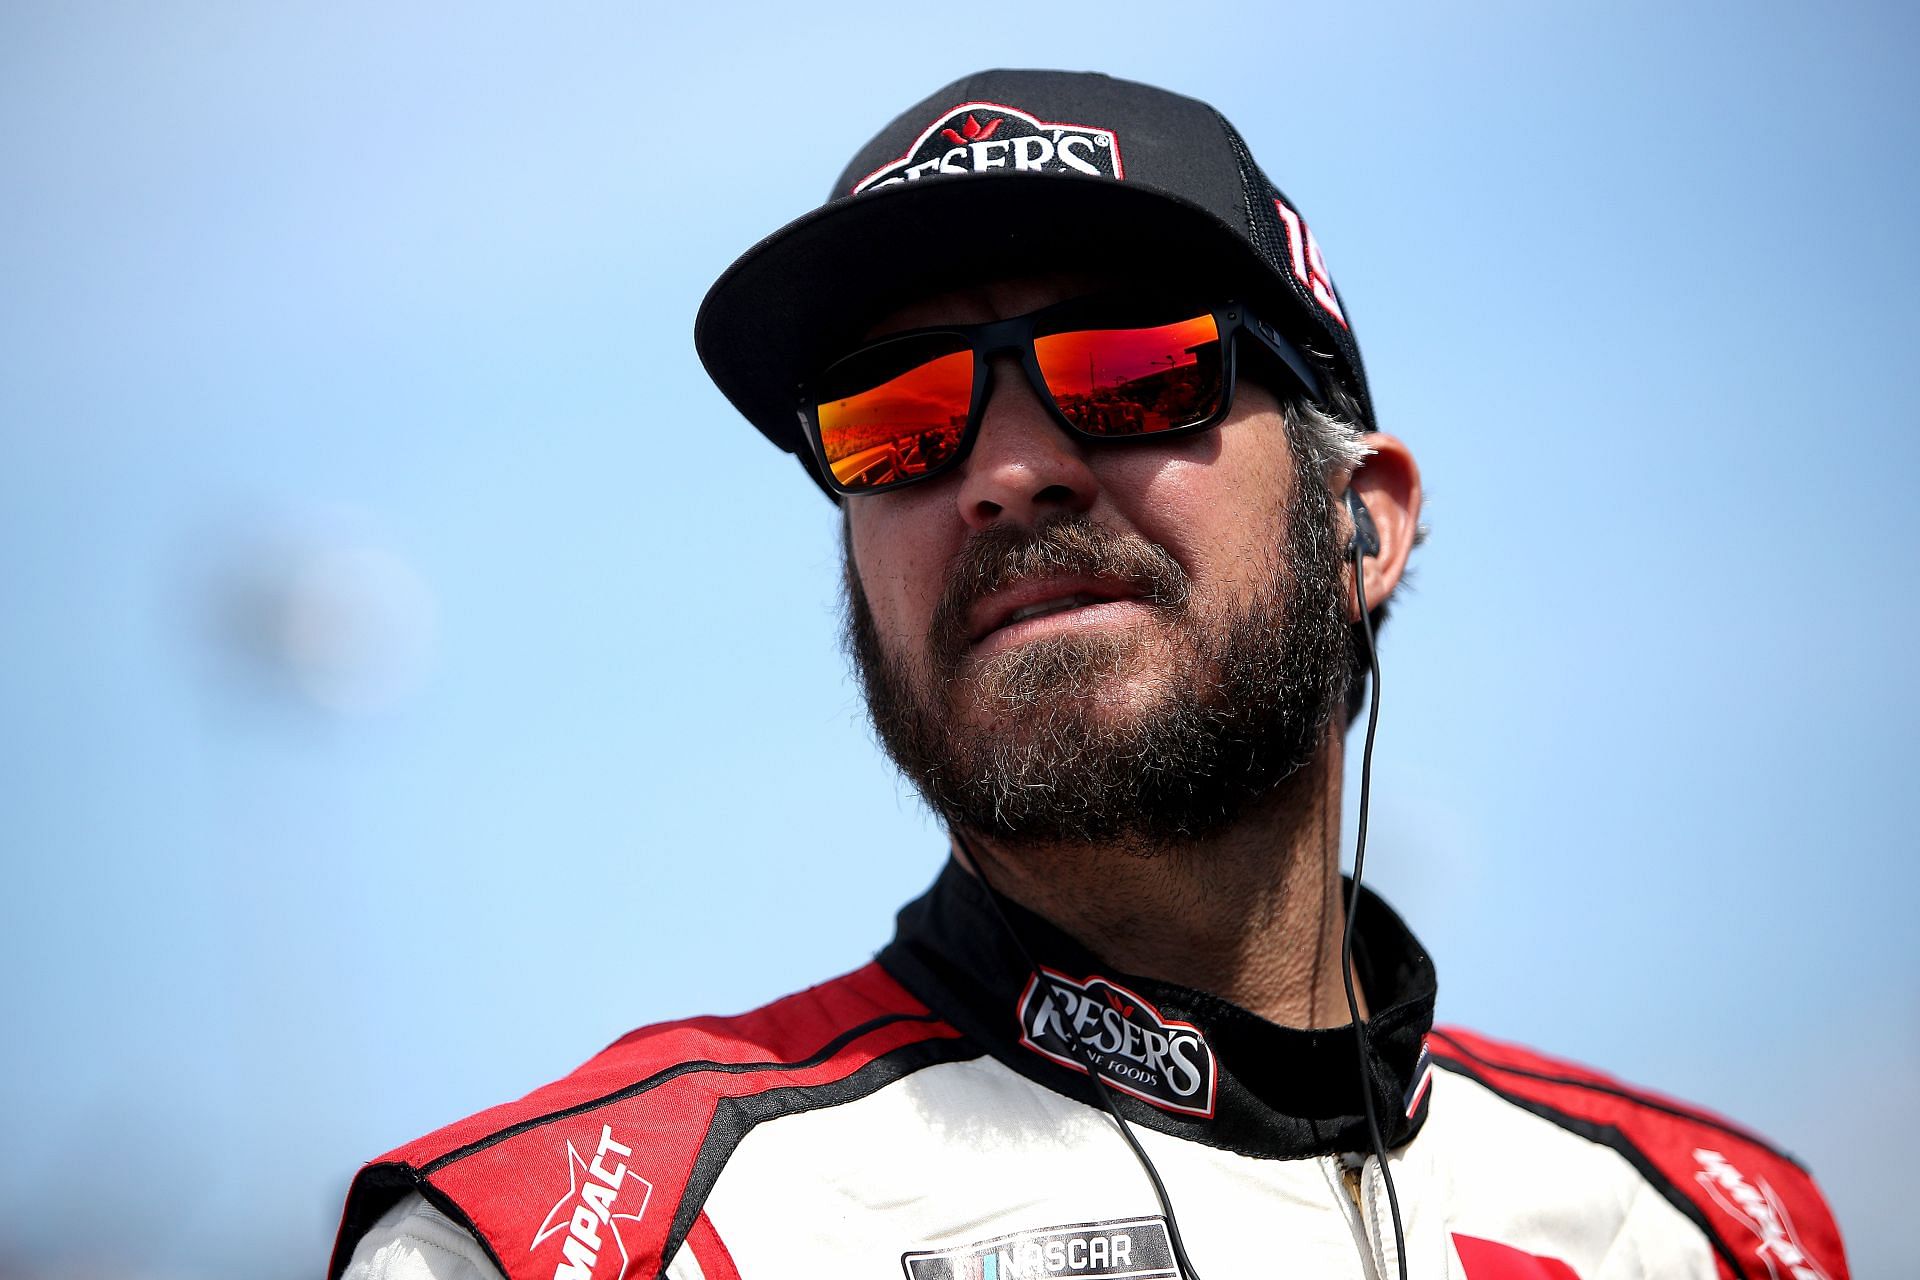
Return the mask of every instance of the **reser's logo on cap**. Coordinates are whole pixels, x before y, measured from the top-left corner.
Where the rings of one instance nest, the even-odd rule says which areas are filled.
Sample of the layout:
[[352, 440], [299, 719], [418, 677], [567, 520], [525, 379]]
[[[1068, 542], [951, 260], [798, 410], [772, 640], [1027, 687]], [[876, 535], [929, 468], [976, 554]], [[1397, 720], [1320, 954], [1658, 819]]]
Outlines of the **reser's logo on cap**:
[[930, 177], [997, 170], [1076, 174], [1124, 180], [1118, 137], [1110, 130], [1077, 124], [1045, 122], [1019, 109], [995, 103], [971, 102], [956, 106], [927, 127], [901, 157], [880, 167], [853, 187], [851, 194]]
[[1165, 1018], [1136, 993], [1098, 976], [1077, 980], [1044, 968], [1025, 987], [1018, 1008], [1023, 1046], [1084, 1074], [1090, 1059], [1103, 1080], [1124, 1092], [1168, 1111], [1210, 1118], [1214, 1114], [1217, 1074], [1214, 1053], [1197, 1026]]
[[941, 130], [942, 136], [955, 146], [965, 146], [975, 142], [983, 142], [990, 140], [1004, 122], [1004, 117], [994, 117], [983, 127], [973, 114], [969, 113], [963, 123], [960, 132], [951, 127], [946, 127]]

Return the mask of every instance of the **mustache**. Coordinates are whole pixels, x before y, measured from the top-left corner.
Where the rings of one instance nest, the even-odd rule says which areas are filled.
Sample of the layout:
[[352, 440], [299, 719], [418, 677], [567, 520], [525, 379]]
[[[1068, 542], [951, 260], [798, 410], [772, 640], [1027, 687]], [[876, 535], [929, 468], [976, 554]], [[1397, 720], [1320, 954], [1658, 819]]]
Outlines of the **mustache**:
[[931, 622], [931, 654], [942, 673], [956, 669], [968, 645], [968, 615], [974, 604], [989, 595], [1030, 578], [1071, 574], [1103, 578], [1124, 584], [1145, 603], [1174, 611], [1185, 607], [1190, 597], [1190, 578], [1168, 550], [1137, 535], [1117, 533], [1078, 513], [1060, 513], [1028, 527], [996, 524], [973, 536], [953, 558]]

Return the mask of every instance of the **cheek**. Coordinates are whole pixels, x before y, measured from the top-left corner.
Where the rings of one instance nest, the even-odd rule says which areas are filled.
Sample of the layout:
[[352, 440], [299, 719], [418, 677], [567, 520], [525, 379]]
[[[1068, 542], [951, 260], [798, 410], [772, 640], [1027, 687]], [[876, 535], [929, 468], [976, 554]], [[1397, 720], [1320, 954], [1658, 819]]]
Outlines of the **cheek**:
[[1285, 506], [1292, 487], [1291, 459], [1280, 423], [1233, 423], [1162, 453], [1135, 477], [1137, 521], [1144, 535], [1168, 548], [1188, 571], [1198, 592], [1213, 583], [1235, 584], [1251, 579], [1285, 540]]
[[911, 520], [909, 511], [899, 509], [904, 494], [894, 498], [880, 497], [863, 501], [889, 504], [889, 509], [856, 512], [851, 520], [850, 539], [855, 567], [881, 637], [891, 643], [917, 646], [926, 633], [951, 550], [943, 551], [924, 521]]

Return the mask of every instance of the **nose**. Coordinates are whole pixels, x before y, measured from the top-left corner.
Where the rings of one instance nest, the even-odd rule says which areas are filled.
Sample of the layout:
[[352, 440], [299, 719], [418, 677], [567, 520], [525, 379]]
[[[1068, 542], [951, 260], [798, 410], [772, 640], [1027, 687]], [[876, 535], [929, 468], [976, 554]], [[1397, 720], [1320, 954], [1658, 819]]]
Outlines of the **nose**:
[[994, 360], [993, 378], [977, 436], [965, 464], [957, 494], [960, 516], [975, 531], [1006, 520], [1030, 526], [1047, 516], [1063, 512], [1083, 513], [1091, 508], [1099, 490], [1083, 444], [1063, 431], [1038, 397], [1017, 360], [1005, 355]]

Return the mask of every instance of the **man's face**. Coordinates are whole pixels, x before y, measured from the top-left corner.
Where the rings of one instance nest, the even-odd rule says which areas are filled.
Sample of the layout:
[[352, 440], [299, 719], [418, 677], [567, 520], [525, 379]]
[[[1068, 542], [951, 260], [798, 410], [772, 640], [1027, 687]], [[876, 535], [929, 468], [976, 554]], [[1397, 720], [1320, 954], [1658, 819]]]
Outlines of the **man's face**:
[[[1325, 478], [1298, 475], [1277, 401], [1243, 374], [1229, 419], [1215, 430], [1160, 442], [1089, 446], [1066, 435], [1050, 417], [1010, 357], [1001, 357], [973, 451], [953, 472], [894, 492], [847, 500], [850, 639], [877, 728], [893, 756], [946, 820], [1015, 841], [1114, 841], [1148, 850], [1217, 831], [1314, 754], [1344, 687], [1347, 656], [1340, 565]], [[941, 294], [898, 310], [872, 331], [875, 335], [927, 325], [985, 322], [1027, 313], [1112, 282], [1024, 278]]]

